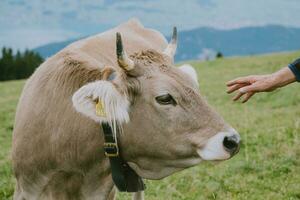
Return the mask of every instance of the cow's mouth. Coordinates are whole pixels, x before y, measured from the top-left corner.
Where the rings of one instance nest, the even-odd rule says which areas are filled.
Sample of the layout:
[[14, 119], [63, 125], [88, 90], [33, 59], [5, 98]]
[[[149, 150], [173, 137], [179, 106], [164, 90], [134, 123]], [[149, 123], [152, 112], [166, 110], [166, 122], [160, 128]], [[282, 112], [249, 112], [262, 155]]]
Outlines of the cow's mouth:
[[194, 166], [198, 164], [203, 160], [212, 161], [217, 162], [229, 159], [239, 152], [240, 146], [240, 136], [236, 131], [232, 130], [227, 132], [220, 132], [214, 136], [209, 139], [206, 144], [197, 150], [197, 154], [192, 157], [180, 159], [170, 160], [151, 160], [147, 160], [146, 165], [144, 160], [128, 161], [129, 166], [140, 176], [144, 178], [154, 180], [161, 179], [181, 170]]

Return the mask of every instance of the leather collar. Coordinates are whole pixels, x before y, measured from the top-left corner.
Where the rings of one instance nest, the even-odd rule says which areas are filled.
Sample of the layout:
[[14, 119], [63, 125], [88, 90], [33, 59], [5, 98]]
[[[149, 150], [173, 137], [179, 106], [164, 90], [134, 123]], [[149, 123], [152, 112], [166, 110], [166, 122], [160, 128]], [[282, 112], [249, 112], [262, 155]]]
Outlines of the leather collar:
[[[120, 150], [116, 140], [114, 138], [111, 126], [107, 123], [102, 123], [102, 127], [104, 135], [105, 142], [104, 144], [104, 148], [105, 156], [109, 158], [111, 169], [112, 177], [113, 181], [120, 192], [136, 192], [145, 190], [145, 185], [143, 182], [142, 178], [136, 174], [136, 173], [127, 163], [121, 156], [120, 154]], [[119, 132], [117, 128], [117, 136]]]

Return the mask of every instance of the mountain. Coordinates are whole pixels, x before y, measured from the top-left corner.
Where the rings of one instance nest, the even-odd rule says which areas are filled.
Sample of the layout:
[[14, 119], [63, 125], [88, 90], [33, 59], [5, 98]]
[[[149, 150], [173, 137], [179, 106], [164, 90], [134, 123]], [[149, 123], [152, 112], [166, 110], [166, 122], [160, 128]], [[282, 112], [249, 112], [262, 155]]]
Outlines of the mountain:
[[188, 31], [184, 31], [179, 34], [180, 38], [180, 43], [178, 47], [177, 56], [177, 60], [195, 59], [200, 57], [204, 49], [210, 49], [221, 52], [225, 56], [244, 55], [248, 55], [265, 53], [296, 50], [300, 49], [300, 28], [294, 28], [272, 25], [257, 27], [248, 27], [230, 30], [218, 30], [211, 28], [200, 28]]
[[[207, 27], [203, 27], [187, 31], [179, 32], [179, 40], [176, 58], [177, 61], [196, 59], [203, 59], [203, 54], [210, 52], [220, 52], [225, 56], [248, 55], [285, 51], [291, 51], [300, 49], [300, 28], [296, 28], [273, 25], [267, 25], [269, 26], [254, 27], [250, 27], [228, 30], [220, 30]], [[69, 44], [79, 39], [70, 40], [56, 43], [49, 44], [33, 49], [45, 58], [54, 54]]]

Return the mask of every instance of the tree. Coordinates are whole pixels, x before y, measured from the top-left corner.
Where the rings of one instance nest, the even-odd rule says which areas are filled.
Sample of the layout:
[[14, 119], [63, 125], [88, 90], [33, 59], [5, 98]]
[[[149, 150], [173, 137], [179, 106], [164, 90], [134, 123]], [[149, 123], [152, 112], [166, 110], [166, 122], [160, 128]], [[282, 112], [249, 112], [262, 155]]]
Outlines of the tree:
[[2, 56], [0, 60], [0, 81], [17, 79], [21, 79], [28, 78], [34, 71], [43, 61], [43, 58], [38, 54], [32, 51], [28, 50], [26, 50], [23, 54], [19, 51], [17, 51], [16, 55], [13, 55], [13, 50], [10, 48], [3, 47], [2, 50]]
[[216, 58], [223, 58], [223, 55], [219, 50], [217, 54], [216, 53]]
[[1, 65], [0, 69], [1, 69], [0, 73], [1, 75], [0, 80], [9, 80], [14, 79], [14, 74], [13, 57], [13, 53], [11, 48], [7, 48], [3, 47], [2, 50], [2, 54]]

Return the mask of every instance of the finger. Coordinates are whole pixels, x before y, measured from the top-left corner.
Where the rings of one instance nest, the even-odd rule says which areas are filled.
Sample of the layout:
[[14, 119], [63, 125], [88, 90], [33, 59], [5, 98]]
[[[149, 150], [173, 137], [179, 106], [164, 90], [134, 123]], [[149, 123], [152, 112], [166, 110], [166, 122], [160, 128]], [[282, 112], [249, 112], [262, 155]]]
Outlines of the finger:
[[243, 100], [242, 99], [242, 103], [246, 103], [255, 93], [256, 92], [249, 92], [248, 94], [247, 92]]
[[240, 99], [245, 93], [243, 93], [239, 92], [233, 99], [233, 101], [236, 101]]
[[240, 77], [233, 80], [227, 82], [226, 84], [227, 86], [231, 86], [235, 84], [249, 84], [250, 82], [250, 77], [248, 76], [246, 77]]
[[229, 92], [229, 94], [243, 87], [249, 85], [247, 84], [236, 84], [231, 86], [230, 86], [227, 91], [228, 94]]
[[260, 90], [259, 85], [255, 84], [251, 84], [253, 85], [246, 86], [239, 89], [239, 92], [244, 93], [255, 92], [259, 92]]

